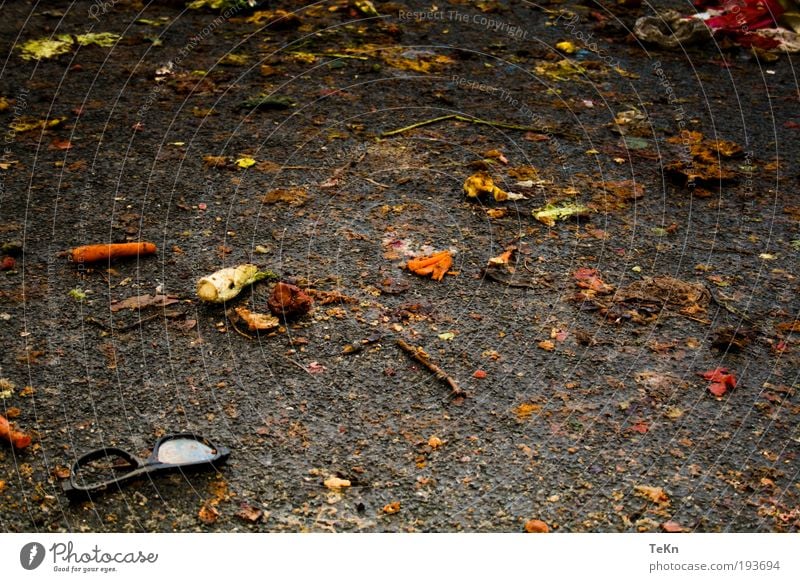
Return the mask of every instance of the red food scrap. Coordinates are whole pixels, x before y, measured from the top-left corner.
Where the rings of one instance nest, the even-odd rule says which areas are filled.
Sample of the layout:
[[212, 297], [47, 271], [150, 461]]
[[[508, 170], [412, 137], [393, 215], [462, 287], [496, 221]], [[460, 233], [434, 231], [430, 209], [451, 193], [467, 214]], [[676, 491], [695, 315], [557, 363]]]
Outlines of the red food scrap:
[[735, 388], [737, 381], [734, 375], [726, 368], [719, 367], [699, 374], [704, 378], [712, 383], [708, 385], [708, 389], [714, 396], [721, 397], [730, 389]]
[[299, 287], [287, 283], [279, 282], [276, 285], [268, 302], [268, 306], [273, 315], [286, 319], [290, 319], [307, 314], [310, 310], [313, 304], [313, 299], [301, 289]]

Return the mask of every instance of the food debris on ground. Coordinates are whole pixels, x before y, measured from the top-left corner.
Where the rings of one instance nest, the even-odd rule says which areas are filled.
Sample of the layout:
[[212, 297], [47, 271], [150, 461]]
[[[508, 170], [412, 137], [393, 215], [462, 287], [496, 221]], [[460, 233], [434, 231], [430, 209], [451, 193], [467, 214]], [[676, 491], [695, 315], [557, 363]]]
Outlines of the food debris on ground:
[[68, 257], [72, 262], [79, 263], [88, 263], [111, 260], [119, 258], [125, 258], [152, 255], [157, 252], [157, 248], [155, 244], [150, 242], [126, 243], [94, 244], [74, 248], [67, 252]]
[[423, 276], [430, 275], [434, 280], [441, 281], [452, 266], [453, 258], [450, 251], [442, 251], [431, 255], [418, 257], [408, 261], [406, 267], [412, 272], [418, 275]]
[[524, 528], [526, 533], [549, 533], [550, 529], [548, 525], [544, 521], [537, 519], [531, 519], [524, 524]]
[[22, 432], [17, 430], [11, 426], [6, 417], [0, 414], [0, 439], [12, 445], [16, 449], [23, 449], [27, 447], [31, 444], [32, 440], [30, 436]]
[[246, 287], [259, 281], [274, 276], [268, 271], [261, 271], [258, 266], [251, 264], [243, 264], [236, 267], [230, 267], [219, 270], [199, 280], [197, 284], [197, 294], [200, 299], [207, 302], [220, 303], [232, 300]]
[[499, 202], [509, 200], [520, 200], [525, 198], [524, 195], [507, 192], [495, 185], [493, 180], [489, 174], [483, 170], [468, 177], [464, 183], [463, 188], [468, 198], [477, 198], [484, 194], [488, 194], [493, 196], [495, 201]]
[[246, 324], [249, 331], [267, 331], [275, 329], [279, 327], [280, 323], [279, 319], [271, 315], [253, 312], [244, 307], [236, 307], [234, 310], [235, 314]]
[[589, 217], [590, 209], [584, 205], [575, 201], [566, 201], [564, 202], [548, 204], [533, 211], [534, 218], [549, 227], [555, 226], [557, 220], [563, 220], [572, 217]]
[[738, 383], [734, 374], [730, 373], [728, 369], [723, 367], [719, 367], [712, 370], [700, 373], [700, 376], [709, 381], [708, 389], [715, 397], [721, 397], [725, 395], [729, 389], [734, 389]]
[[283, 282], [277, 282], [268, 301], [268, 306], [272, 314], [285, 320], [293, 319], [308, 314], [315, 302], [306, 292], [297, 286]]

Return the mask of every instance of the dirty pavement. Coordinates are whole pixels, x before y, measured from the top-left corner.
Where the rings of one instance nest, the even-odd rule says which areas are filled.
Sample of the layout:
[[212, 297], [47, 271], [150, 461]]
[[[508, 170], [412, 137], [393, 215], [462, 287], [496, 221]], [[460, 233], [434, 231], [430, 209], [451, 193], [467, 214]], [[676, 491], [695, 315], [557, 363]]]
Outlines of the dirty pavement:
[[[797, 193], [800, 119], [791, 6], [780, 19], [741, 11], [781, 41], [752, 40], [723, 12], [676, 26], [673, 36], [664, 19], [719, 8], [721, 3], [663, 1], [659, 17], [644, 2], [550, 2], [445, 0], [437, 3], [330, 0], [310, 5], [300, 2], [96, 0], [6, 3], [0, 28], [5, 58], [0, 79], [0, 246], [0, 529], [7, 532], [270, 531], [787, 532], [800, 530], [800, 401], [798, 396], [800, 203]], [[79, 456], [106, 446], [151, 463], [185, 463], [188, 469], [149, 473], [72, 502], [63, 489]], [[118, 453], [98, 462], [96, 478], [117, 477], [133, 466]]]

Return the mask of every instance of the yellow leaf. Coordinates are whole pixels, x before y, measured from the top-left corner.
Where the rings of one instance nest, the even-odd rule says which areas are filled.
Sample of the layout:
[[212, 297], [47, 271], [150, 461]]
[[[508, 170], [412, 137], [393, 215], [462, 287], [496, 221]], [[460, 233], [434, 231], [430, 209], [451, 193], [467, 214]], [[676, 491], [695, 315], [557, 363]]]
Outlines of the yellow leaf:
[[10, 128], [15, 131], [20, 133], [40, 129], [46, 129], [55, 127], [62, 123], [67, 118], [38, 119], [28, 116], [21, 116], [10, 123]]
[[20, 46], [21, 53], [22, 58], [26, 60], [37, 60], [50, 58], [67, 53], [71, 50], [73, 43], [72, 36], [63, 33], [52, 38], [44, 38], [27, 41]]
[[256, 164], [256, 160], [252, 158], [247, 157], [243, 157], [236, 160], [236, 165], [241, 168], [248, 168]]
[[556, 49], [563, 52], [567, 54], [574, 54], [577, 50], [575, 44], [569, 41], [561, 41], [563, 42], [558, 42], [555, 46]]
[[87, 46], [93, 44], [97, 46], [106, 47], [114, 45], [121, 37], [116, 34], [108, 32], [102, 33], [89, 33], [76, 36], [77, 43], [81, 46]]

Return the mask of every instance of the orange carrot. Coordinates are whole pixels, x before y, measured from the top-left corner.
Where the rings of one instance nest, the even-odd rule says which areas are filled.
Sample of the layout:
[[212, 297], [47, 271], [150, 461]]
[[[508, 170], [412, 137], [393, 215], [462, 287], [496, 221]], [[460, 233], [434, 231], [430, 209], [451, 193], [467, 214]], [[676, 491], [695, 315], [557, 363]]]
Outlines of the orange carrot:
[[407, 266], [408, 269], [415, 272], [420, 269], [434, 265], [443, 259], [444, 257], [449, 256], [449, 251], [444, 251], [428, 256], [418, 257], [408, 261]]
[[443, 251], [430, 256], [420, 257], [408, 261], [407, 268], [416, 274], [422, 276], [426, 276], [431, 275], [434, 280], [441, 281], [452, 265], [452, 256], [449, 251]]
[[452, 258], [449, 254], [445, 257], [435, 265], [432, 273], [432, 277], [434, 280], [441, 281], [445, 275], [452, 265]]
[[141, 255], [148, 255], [155, 254], [157, 249], [155, 244], [148, 242], [135, 243], [96, 244], [77, 247], [68, 252], [70, 259], [74, 262], [94, 262], [123, 257], [135, 257]]
[[11, 427], [7, 419], [2, 415], [0, 415], [0, 440], [4, 440], [11, 444], [14, 448], [23, 449], [31, 444], [31, 440], [30, 436], [18, 431]]

